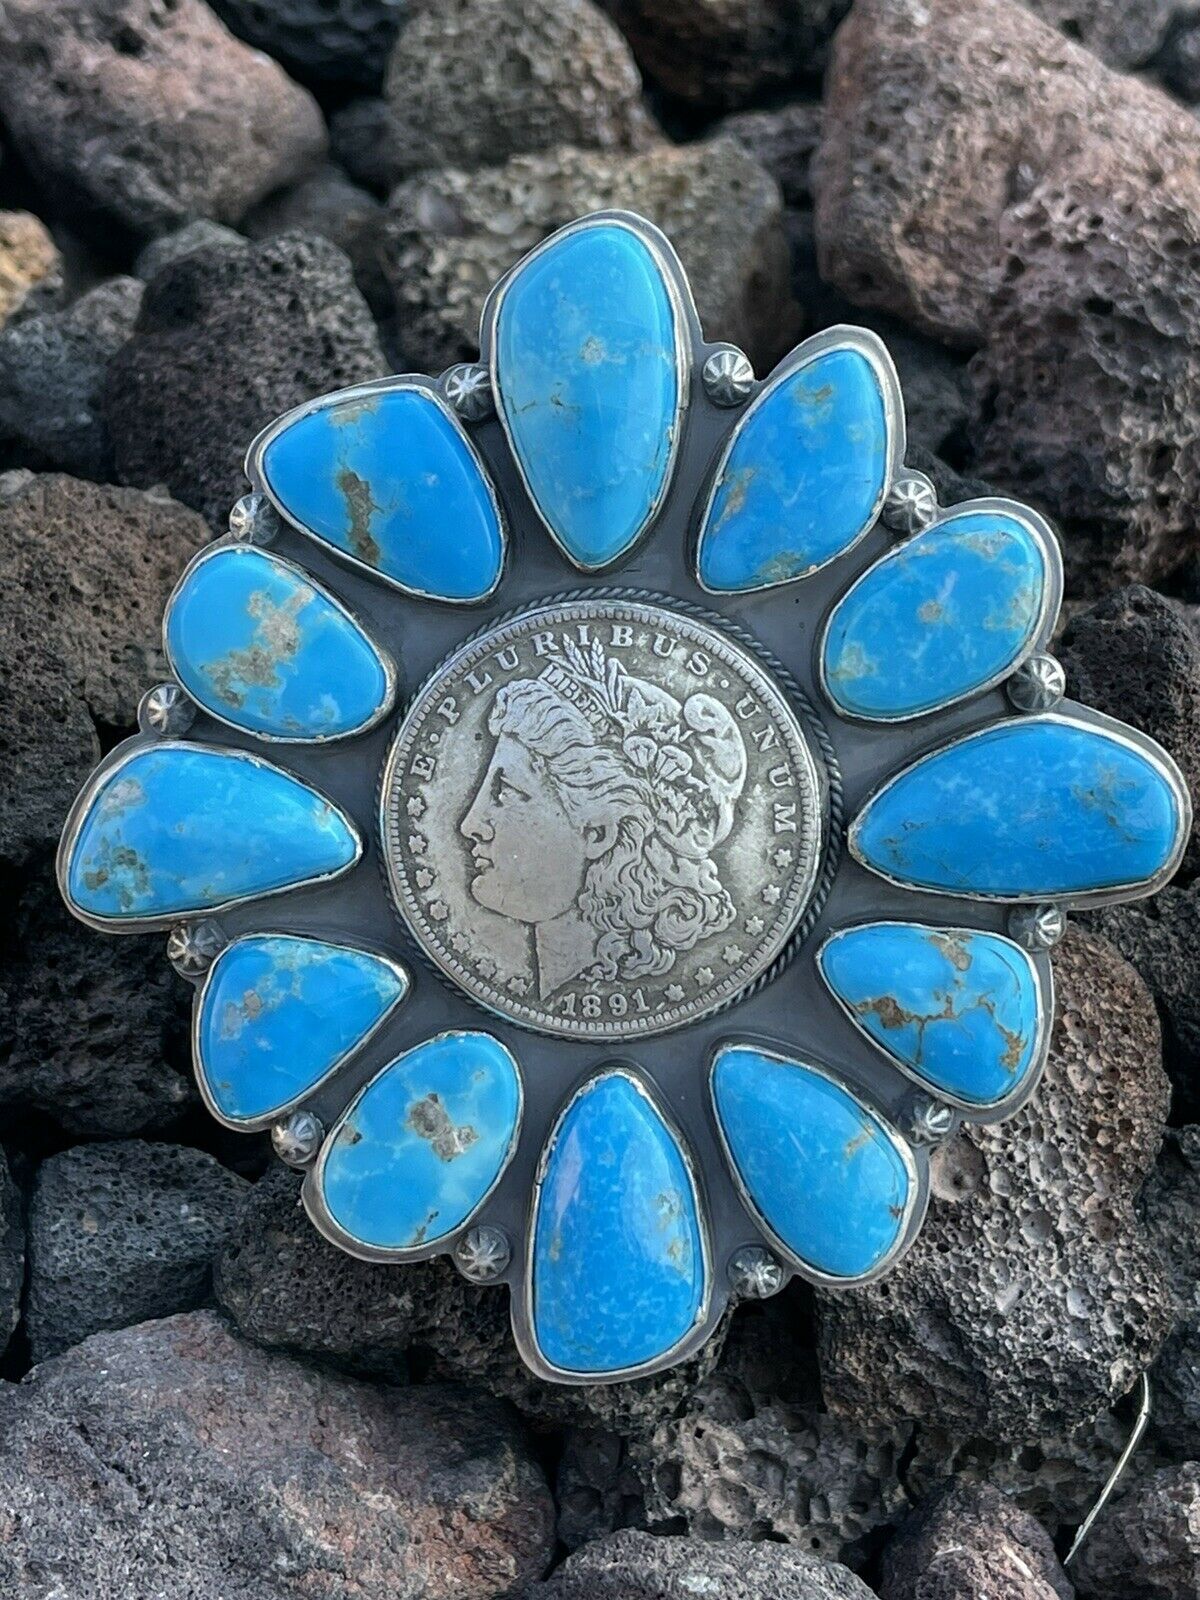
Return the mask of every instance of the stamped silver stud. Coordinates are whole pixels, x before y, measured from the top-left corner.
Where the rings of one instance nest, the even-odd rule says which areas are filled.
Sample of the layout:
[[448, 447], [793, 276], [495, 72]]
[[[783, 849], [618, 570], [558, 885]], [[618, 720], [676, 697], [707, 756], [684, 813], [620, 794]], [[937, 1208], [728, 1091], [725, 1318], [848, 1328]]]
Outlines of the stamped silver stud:
[[912, 1099], [907, 1120], [907, 1131], [913, 1142], [924, 1146], [935, 1146], [944, 1142], [954, 1130], [954, 1112], [950, 1106], [925, 1095], [917, 1095]]
[[165, 682], [155, 686], [144, 694], [138, 708], [138, 725], [142, 732], [163, 736], [180, 736], [186, 733], [195, 719], [196, 708], [194, 703], [178, 683]]
[[491, 415], [494, 409], [494, 401], [488, 367], [478, 363], [464, 363], [449, 368], [441, 378], [442, 390], [448, 402], [459, 417], [468, 422], [479, 422]]
[[228, 524], [231, 537], [237, 542], [263, 547], [272, 543], [280, 530], [280, 517], [265, 495], [255, 492], [241, 497], [234, 505], [229, 515]]
[[728, 1274], [732, 1291], [737, 1297], [745, 1299], [763, 1299], [771, 1297], [782, 1289], [785, 1275], [782, 1264], [771, 1252], [760, 1246], [742, 1246], [729, 1261]]
[[755, 380], [753, 365], [744, 352], [735, 346], [724, 346], [708, 356], [702, 368], [702, 380], [709, 399], [716, 405], [729, 408], [742, 404], [751, 395]]
[[1045, 712], [1057, 706], [1064, 696], [1066, 685], [1065, 672], [1060, 662], [1049, 653], [1037, 653], [1028, 658], [1007, 680], [1006, 687], [1009, 700], [1016, 709], [1025, 712]]
[[470, 1228], [457, 1243], [454, 1249], [454, 1261], [460, 1272], [469, 1282], [484, 1283], [493, 1281], [504, 1273], [511, 1258], [511, 1245], [506, 1232], [494, 1226], [482, 1225]]
[[170, 931], [167, 942], [167, 957], [174, 969], [184, 978], [195, 979], [203, 975], [228, 943], [226, 936], [218, 923], [209, 918], [193, 922], [180, 924]]
[[319, 1152], [324, 1136], [324, 1128], [320, 1120], [309, 1110], [297, 1110], [277, 1121], [271, 1128], [272, 1145], [278, 1157], [290, 1167], [305, 1168], [314, 1162]]
[[912, 536], [926, 528], [935, 520], [938, 510], [936, 492], [932, 483], [925, 474], [913, 471], [898, 474], [886, 497], [882, 514], [884, 523], [895, 532], [905, 536]]
[[1007, 925], [1010, 936], [1025, 949], [1033, 952], [1052, 949], [1061, 939], [1065, 931], [1066, 921], [1065, 915], [1059, 906], [1051, 903], [1018, 907], [1009, 912]]

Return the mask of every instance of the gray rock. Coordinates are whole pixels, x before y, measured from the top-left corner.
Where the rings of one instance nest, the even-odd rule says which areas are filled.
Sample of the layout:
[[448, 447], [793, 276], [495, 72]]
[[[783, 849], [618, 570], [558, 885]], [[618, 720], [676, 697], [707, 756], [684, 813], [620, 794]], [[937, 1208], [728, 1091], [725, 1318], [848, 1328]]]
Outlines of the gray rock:
[[378, 159], [389, 186], [403, 177], [429, 168], [491, 166], [512, 156], [569, 145], [607, 150], [631, 149], [653, 142], [655, 129], [641, 102], [641, 81], [627, 44], [603, 12], [589, 0], [411, 0], [385, 77], [384, 96], [389, 109]]
[[4, 1153], [0, 1149], [0, 1353], [4, 1350], [20, 1319], [24, 1277], [26, 1245], [22, 1195], [13, 1180]]
[[0, 327], [31, 307], [39, 307], [44, 299], [54, 300], [61, 288], [62, 262], [59, 251], [45, 225], [30, 213], [18, 211], [0, 211]]
[[266, 239], [294, 231], [325, 238], [345, 253], [354, 266], [357, 283], [372, 303], [381, 295], [381, 285], [374, 259], [374, 237], [382, 205], [372, 194], [349, 179], [340, 167], [330, 161], [294, 186], [277, 192], [247, 214], [242, 224], [246, 234], [255, 239]]
[[8, 0], [0, 17], [0, 109], [14, 144], [71, 225], [111, 236], [114, 227], [137, 237], [154, 236], [198, 215], [233, 223], [255, 200], [297, 176], [323, 153], [325, 128], [316, 102], [272, 61], [236, 40], [199, 0]]
[[681, 147], [666, 146], [634, 156], [563, 149], [543, 155], [516, 157], [503, 166], [472, 173], [449, 169], [405, 181], [392, 195], [380, 236], [380, 264], [396, 302], [393, 339], [401, 365], [432, 371], [471, 357], [477, 348], [480, 310], [491, 284], [546, 235], [585, 212], [606, 207], [625, 207], [643, 214], [666, 231], [689, 272], [696, 301], [708, 335], [741, 344], [764, 369], [790, 346], [798, 325], [798, 310], [792, 300], [779, 190], [768, 174], [732, 139]]
[[21, 864], [38, 849], [56, 842], [71, 799], [98, 754], [94, 722], [116, 729], [132, 727], [140, 694], [162, 673], [161, 626], [162, 608], [185, 563], [208, 535], [202, 520], [164, 495], [98, 485], [60, 474], [36, 475], [0, 502], [0, 651], [5, 691], [0, 697], [0, 755], [6, 759], [7, 782], [0, 786], [0, 858]]
[[1200, 1463], [1192, 1462], [1136, 1476], [1127, 1492], [1105, 1513], [1082, 1548], [1074, 1574], [1081, 1600], [1186, 1600], [1200, 1592]]
[[[858, 0], [836, 37], [827, 81], [822, 143], [812, 168], [822, 274], [855, 303], [889, 311], [946, 341], [977, 345], [991, 327], [991, 303], [1004, 267], [1000, 223], [1009, 209], [1044, 183], [1060, 183], [1086, 164], [1101, 164], [1109, 182], [1150, 189], [1173, 174], [1195, 174], [1195, 132], [1193, 119], [1154, 87], [1111, 72], [1093, 55], [1009, 0]], [[1072, 387], [1091, 404], [1093, 392], [1054, 350], [1045, 351], [1046, 328], [1035, 335], [1055, 391]], [[1079, 222], [1086, 241], [1061, 268], [1087, 282], [1086, 250], [1103, 239], [1103, 227], [1090, 234], [1085, 210]]]
[[1128, 1390], [1156, 1355], [1172, 1323], [1173, 1305], [1161, 1261], [1135, 1210], [1135, 1197], [1159, 1149], [1168, 1101], [1157, 1014], [1143, 982], [1112, 947], [1091, 930], [1073, 926], [1054, 954], [1057, 1013], [1045, 1078], [1025, 1106], [997, 1128], [965, 1128], [935, 1154], [931, 1169], [932, 1201], [924, 1228], [908, 1255], [878, 1283], [840, 1292], [818, 1291], [822, 1391], [829, 1406], [859, 1428], [910, 1417], [964, 1435], [976, 1433], [997, 1441], [1025, 1441], [1087, 1421]]
[[572, 1428], [565, 1435], [556, 1476], [557, 1532], [560, 1542], [571, 1550], [623, 1528], [645, 1528], [647, 1514], [641, 1478], [630, 1460], [627, 1440], [619, 1434], [601, 1429]]
[[42, 1162], [36, 1175], [29, 1210], [29, 1270], [26, 1323], [32, 1359], [38, 1363], [97, 1333], [197, 1308], [210, 1294], [212, 1259], [237, 1219], [248, 1184], [205, 1152], [182, 1146], [132, 1140], [75, 1146]]
[[316, 1595], [364, 1600], [486, 1600], [529, 1584], [545, 1570], [552, 1548], [552, 1503], [524, 1436], [507, 1411], [481, 1395], [439, 1387], [390, 1390], [315, 1371], [242, 1342], [212, 1313], [197, 1312], [90, 1338], [0, 1394], [0, 1586], [8, 1600], [45, 1600], [53, 1592], [80, 1600], [171, 1594], [184, 1600], [311, 1600]]
[[816, 76], [824, 64], [826, 45], [836, 22], [847, 8], [847, 0], [605, 0], [606, 7], [629, 39], [640, 65], [653, 82], [704, 115], [738, 108], [802, 76]]
[[807, 209], [812, 203], [810, 166], [820, 140], [822, 109], [820, 101], [796, 100], [777, 108], [740, 112], [728, 117], [718, 124], [715, 134], [736, 139], [778, 181], [786, 207], [793, 209]]
[[279, 60], [300, 81], [377, 85], [380, 79], [405, 9], [405, 0], [274, 0], [268, 5], [259, 0], [212, 0], [213, 9], [236, 35]]
[[35, 874], [6, 919], [0, 944], [0, 1100], [9, 1120], [32, 1111], [74, 1135], [109, 1137], [171, 1129], [186, 1110], [198, 1104], [188, 1068], [188, 1018], [192, 989], [166, 963], [161, 936], [105, 937], [73, 919], [63, 904], [51, 871], [46, 866]]
[[1125, 70], [1145, 64], [1160, 49], [1177, 6], [1176, 0], [1026, 0], [1028, 9], [1095, 54], [1112, 67]]
[[741, 1542], [717, 1544], [698, 1539], [656, 1536], [628, 1530], [588, 1545], [568, 1557], [549, 1579], [526, 1590], [527, 1600], [695, 1600], [699, 1595], [721, 1600], [871, 1600], [871, 1590], [847, 1568], [782, 1545]]
[[1186, 103], [1193, 104], [1200, 100], [1200, 15], [1184, 10], [1176, 19], [1153, 66], [1168, 89]]
[[1200, 1460], [1200, 1125], [1169, 1130], [1157, 1165], [1147, 1181], [1141, 1200], [1143, 1216], [1166, 1266], [1176, 1305], [1176, 1324], [1163, 1347], [1152, 1375], [1152, 1424], [1155, 1440], [1178, 1460]]
[[655, 1377], [614, 1385], [558, 1386], [532, 1378], [513, 1347], [505, 1290], [469, 1285], [445, 1257], [407, 1266], [365, 1263], [345, 1254], [319, 1236], [301, 1209], [296, 1175], [277, 1167], [254, 1187], [239, 1225], [218, 1257], [213, 1275], [217, 1299], [246, 1335], [263, 1344], [319, 1358], [349, 1371], [399, 1378], [406, 1370], [409, 1350], [417, 1349], [440, 1377], [477, 1386], [510, 1400], [532, 1418], [614, 1428], [645, 1426], [677, 1409], [715, 1362], [722, 1341], [719, 1335], [694, 1359]]
[[1073, 1600], [1074, 1592], [1057, 1558], [1050, 1536], [1042, 1526], [991, 1485], [964, 1486], [950, 1485], [924, 1503], [902, 1526], [884, 1551], [880, 1600], [995, 1600]]
[[324, 392], [381, 375], [388, 369], [368, 308], [355, 284], [348, 259], [325, 239], [292, 234], [249, 245], [209, 246], [169, 263], [148, 285], [135, 333], [110, 364], [104, 407], [119, 476], [131, 484], [165, 483], [182, 501], [203, 511], [213, 525], [223, 527], [231, 505], [245, 488], [241, 462], [255, 434], [286, 409]]
[[210, 245], [239, 247], [246, 243], [243, 235], [231, 227], [202, 218], [198, 218], [170, 232], [153, 239], [141, 249], [136, 258], [135, 271], [137, 276], [147, 281], [168, 265]]
[[385, 194], [395, 182], [395, 159], [392, 147], [390, 127], [391, 112], [388, 103], [379, 96], [367, 96], [351, 101], [333, 113], [330, 120], [330, 143], [333, 157], [355, 182], [372, 191]]
[[144, 288], [138, 278], [118, 277], [96, 286], [68, 307], [22, 318], [0, 332], [0, 437], [6, 437], [37, 461], [88, 478], [102, 479], [111, 475], [111, 452], [99, 405], [107, 364], [132, 331]]

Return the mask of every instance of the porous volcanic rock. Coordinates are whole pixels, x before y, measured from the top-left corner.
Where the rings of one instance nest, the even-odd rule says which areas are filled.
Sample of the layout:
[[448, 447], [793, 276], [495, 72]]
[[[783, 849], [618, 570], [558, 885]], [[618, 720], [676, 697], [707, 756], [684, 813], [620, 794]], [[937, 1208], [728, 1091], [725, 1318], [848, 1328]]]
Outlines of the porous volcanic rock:
[[514, 158], [500, 167], [469, 173], [454, 168], [427, 173], [399, 185], [390, 200], [379, 240], [380, 264], [395, 300], [392, 340], [402, 366], [432, 371], [472, 356], [477, 349], [480, 311], [491, 284], [542, 238], [583, 213], [607, 207], [624, 207], [643, 214], [667, 233], [687, 269], [707, 335], [741, 344], [761, 366], [769, 366], [791, 344], [799, 319], [791, 294], [779, 189], [762, 167], [734, 140], [724, 139], [627, 155], [565, 149]]
[[954, 1432], [1016, 1442], [1087, 1421], [1125, 1393], [1154, 1358], [1172, 1324], [1173, 1304], [1161, 1260], [1135, 1210], [1135, 1197], [1159, 1150], [1168, 1102], [1158, 1019], [1145, 984], [1112, 946], [1091, 930], [1073, 926], [1053, 954], [1058, 1006], [1045, 1077], [1024, 1107], [998, 1127], [965, 1127], [934, 1155], [930, 1212], [914, 1247], [890, 1273], [876, 1283], [842, 1291], [817, 1291], [822, 1391], [830, 1407], [860, 1427], [911, 1417]]
[[1128, 69], [1146, 64], [1162, 45], [1177, 7], [1176, 0], [1024, 0], [1029, 9], [1115, 68]]
[[233, 223], [255, 200], [297, 176], [325, 150], [325, 128], [317, 103], [270, 59], [235, 39], [201, 0], [7, 0], [0, 17], [0, 110], [13, 141], [56, 208], [77, 228], [90, 226], [111, 247], [114, 228], [136, 238], [159, 234], [197, 215]]
[[128, 1140], [74, 1146], [45, 1160], [38, 1169], [29, 1208], [29, 1272], [26, 1323], [32, 1359], [42, 1361], [97, 1333], [193, 1309], [203, 1303], [210, 1289], [212, 1260], [239, 1213], [247, 1183], [205, 1152], [183, 1146]]
[[[1175, 171], [1195, 179], [1195, 132], [1193, 119], [1153, 86], [1113, 73], [1092, 54], [1009, 0], [858, 0], [835, 38], [827, 84], [822, 143], [812, 168], [822, 274], [857, 304], [889, 311], [948, 341], [978, 344], [986, 334], [1003, 261], [1001, 222], [1009, 209], [1049, 181], [1059, 185], [1086, 161], [1140, 192], [1152, 190]], [[1085, 284], [1089, 274], [1077, 251], [1073, 269]]]
[[989, 1485], [950, 1485], [919, 1506], [890, 1542], [883, 1555], [880, 1600], [987, 1600], [1073, 1600], [1074, 1591], [1061, 1566], [1048, 1533], [1035, 1519], [1016, 1507], [1003, 1493]]
[[588, 1545], [573, 1553], [546, 1581], [532, 1585], [526, 1592], [526, 1600], [694, 1600], [699, 1595], [721, 1600], [871, 1600], [871, 1591], [848, 1568], [824, 1561], [804, 1551], [777, 1544], [735, 1541], [719, 1544], [699, 1539], [659, 1536], [628, 1530]]
[[355, 183], [334, 162], [327, 162], [300, 182], [267, 198], [243, 218], [242, 227], [252, 239], [267, 239], [290, 231], [323, 237], [341, 249], [352, 262], [360, 285], [367, 293], [377, 274], [373, 261], [373, 238], [381, 207], [375, 196]]
[[203, 218], [198, 218], [151, 240], [139, 251], [135, 259], [134, 270], [138, 277], [148, 281], [167, 265], [210, 245], [244, 247], [246, 240], [244, 235], [235, 228]]
[[4, 1349], [20, 1318], [25, 1264], [25, 1234], [22, 1196], [11, 1175], [4, 1153], [0, 1149], [0, 1353]]
[[1140, 1207], [1166, 1266], [1176, 1303], [1176, 1322], [1162, 1349], [1152, 1375], [1152, 1424], [1155, 1440], [1177, 1460], [1200, 1460], [1200, 1125], [1168, 1130], [1159, 1160], [1143, 1191]]
[[203, 511], [213, 525], [222, 527], [232, 504], [245, 489], [241, 463], [253, 436], [285, 410], [324, 392], [382, 375], [388, 369], [371, 317], [346, 257], [325, 239], [290, 234], [249, 245], [211, 245], [173, 261], [150, 280], [134, 334], [110, 364], [104, 409], [120, 478], [132, 484], [165, 483], [182, 501]]
[[45, 224], [28, 212], [0, 211], [0, 327], [26, 308], [44, 298], [53, 298], [61, 286], [61, 256]]
[[486, 1600], [523, 1587], [543, 1573], [551, 1555], [553, 1509], [545, 1481], [512, 1414], [482, 1394], [436, 1386], [406, 1389], [373, 1386], [314, 1370], [244, 1342], [212, 1312], [196, 1312], [93, 1337], [35, 1369], [21, 1386], [6, 1386], [0, 1400], [0, 1589], [11, 1600], [45, 1600], [49, 1570], [59, 1591], [82, 1600], [121, 1595], [184, 1594], [194, 1600], [310, 1600], [315, 1594], [356, 1596], [356, 1600]]
[[715, 134], [736, 138], [778, 182], [786, 205], [791, 210], [811, 207], [810, 166], [820, 141], [822, 110], [821, 102], [799, 99], [778, 107], [735, 113], [718, 124]]
[[1183, 1600], [1200, 1592], [1200, 1462], [1190, 1462], [1146, 1474], [1138, 1473], [1123, 1496], [1106, 1511], [1081, 1549], [1074, 1575], [1081, 1600]]
[[306, 82], [378, 85], [406, 8], [405, 0], [269, 0], [210, 0], [213, 9], [236, 35], [280, 61], [294, 77]]

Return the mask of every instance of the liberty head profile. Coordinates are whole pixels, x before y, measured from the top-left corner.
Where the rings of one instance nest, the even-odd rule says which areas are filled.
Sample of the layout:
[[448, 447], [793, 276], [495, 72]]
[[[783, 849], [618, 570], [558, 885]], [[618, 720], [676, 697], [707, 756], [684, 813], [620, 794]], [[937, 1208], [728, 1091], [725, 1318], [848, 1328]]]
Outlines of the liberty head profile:
[[470, 887], [477, 904], [532, 927], [540, 999], [581, 975], [615, 982], [670, 972], [679, 954], [731, 926], [736, 910], [719, 877], [712, 853], [729, 835], [747, 771], [746, 745], [730, 711], [710, 694], [697, 692], [682, 701], [645, 679], [634, 677], [596, 641], [582, 647], [566, 637], [539, 676], [511, 681], [497, 692], [487, 720], [495, 748], [459, 831], [471, 844], [475, 874]]

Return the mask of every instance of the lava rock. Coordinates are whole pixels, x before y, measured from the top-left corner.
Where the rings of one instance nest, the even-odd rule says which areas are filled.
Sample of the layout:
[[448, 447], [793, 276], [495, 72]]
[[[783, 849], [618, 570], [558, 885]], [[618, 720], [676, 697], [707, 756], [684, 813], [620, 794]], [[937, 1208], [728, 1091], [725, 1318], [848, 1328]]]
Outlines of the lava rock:
[[63, 904], [49, 867], [37, 871], [8, 915], [0, 942], [0, 1100], [10, 1127], [20, 1115], [34, 1111], [74, 1135], [109, 1137], [171, 1129], [186, 1110], [198, 1104], [188, 1068], [188, 1018], [192, 988], [166, 963], [161, 936], [104, 936], [74, 920]]
[[325, 149], [325, 129], [317, 103], [273, 62], [237, 41], [199, 0], [7, 0], [0, 22], [0, 109], [15, 145], [60, 212], [112, 242], [113, 227], [135, 238], [154, 236], [199, 215], [233, 223], [256, 200], [306, 169]]
[[[1154, 87], [1110, 72], [1097, 58], [1008, 0], [858, 0], [836, 36], [827, 83], [822, 143], [812, 166], [821, 272], [855, 303], [891, 312], [946, 341], [977, 345], [990, 328], [992, 299], [1002, 274], [1001, 220], [1012, 206], [1047, 181], [1060, 182], [1087, 160], [1101, 165], [1109, 181], [1149, 190], [1174, 171], [1195, 175], [1194, 120]], [[1077, 252], [1060, 270], [1087, 280], [1087, 267]], [[1059, 373], [1054, 388], [1081, 387], [1078, 374]]]
[[187, 1147], [131, 1140], [75, 1146], [44, 1161], [37, 1171], [29, 1210], [29, 1274], [26, 1320], [31, 1356], [36, 1363], [58, 1354], [92, 1334], [197, 1308], [210, 1292], [212, 1259], [237, 1218], [248, 1184], [207, 1153]]
[[1013, 1505], [1002, 1492], [988, 1485], [966, 1486], [950, 1485], [919, 1507], [901, 1528], [884, 1552], [880, 1600], [959, 1600], [968, 1595], [974, 1600], [1073, 1600], [1074, 1592], [1060, 1564], [1048, 1533], [1033, 1518]]
[[[1064, 629], [1056, 651], [1067, 673], [1069, 695], [1123, 721], [1156, 739], [1177, 762], [1195, 802], [1200, 802], [1200, 639], [1180, 607], [1143, 586], [1129, 586], [1072, 617]], [[1193, 859], [1200, 845], [1192, 845]]]
[[1128, 1490], [1098, 1521], [1080, 1552], [1074, 1574], [1082, 1600], [1183, 1600], [1200, 1592], [1200, 1463], [1191, 1462], [1136, 1477]]
[[384, 95], [389, 113], [383, 128], [384, 149], [376, 156], [388, 187], [414, 171], [451, 166], [469, 169], [498, 163], [511, 156], [569, 145], [607, 150], [631, 149], [654, 141], [654, 126], [641, 101], [641, 80], [627, 44], [602, 11], [589, 0], [412, 0], [386, 73]]
[[249, 245], [209, 246], [169, 263], [148, 284], [135, 333], [110, 364], [104, 408], [120, 478], [134, 484], [166, 483], [173, 493], [221, 527], [244, 486], [242, 463], [247, 446], [260, 430], [287, 409], [319, 394], [382, 375], [388, 369], [372, 320], [345, 256], [326, 240], [293, 234]]
[[21, 1386], [6, 1386], [0, 1400], [0, 1588], [12, 1600], [45, 1600], [47, 1571], [60, 1592], [78, 1597], [183, 1593], [197, 1600], [308, 1600], [317, 1593], [380, 1600], [419, 1594], [427, 1600], [485, 1600], [527, 1585], [544, 1571], [552, 1550], [552, 1503], [523, 1433], [504, 1409], [480, 1394], [441, 1388], [389, 1389], [318, 1372], [243, 1342], [212, 1312], [196, 1312], [93, 1337], [34, 1370]]
[[1151, 1380], [1153, 1398], [1152, 1423], [1156, 1440], [1177, 1459], [1200, 1459], [1200, 1126], [1169, 1130], [1157, 1166], [1146, 1183], [1141, 1202], [1144, 1218], [1166, 1266], [1176, 1304], [1176, 1323], [1158, 1358]]
[[30, 213], [17, 211], [0, 211], [0, 328], [24, 310], [57, 296], [62, 284], [62, 263], [60, 254], [49, 232], [41, 221]]
[[378, 85], [405, 9], [405, 0], [270, 0], [211, 0], [213, 9], [237, 36], [280, 61], [294, 77], [306, 82]]
[[657, 1536], [627, 1530], [587, 1546], [570, 1555], [549, 1579], [526, 1590], [527, 1600], [693, 1600], [697, 1595], [719, 1596], [721, 1600], [871, 1600], [871, 1591], [846, 1567], [829, 1563], [799, 1550], [776, 1544], [737, 1542], [717, 1544], [697, 1539]]
[[1128, 69], [1146, 64], [1159, 49], [1165, 38], [1176, 8], [1176, 0], [1025, 0], [1028, 9], [1115, 68]]
[[911, 1251], [881, 1281], [854, 1289], [817, 1292], [822, 1390], [830, 1407], [861, 1427], [908, 1417], [958, 1432], [1017, 1442], [1088, 1420], [1126, 1392], [1154, 1358], [1170, 1328], [1174, 1310], [1161, 1261], [1135, 1211], [1135, 1197], [1157, 1154], [1169, 1101], [1158, 1019], [1145, 984], [1096, 932], [1073, 926], [1053, 957], [1058, 1007], [1044, 1079], [1026, 1104], [999, 1127], [965, 1127], [933, 1156], [929, 1216]]
[[493, 282], [545, 236], [581, 214], [604, 207], [627, 207], [647, 217], [667, 232], [688, 271], [707, 335], [736, 342], [766, 367], [788, 348], [799, 322], [792, 298], [778, 187], [766, 172], [735, 141], [724, 139], [701, 145], [662, 148], [632, 156], [563, 149], [542, 155], [516, 157], [501, 167], [471, 173], [450, 169], [408, 180], [393, 192], [380, 233], [380, 264], [395, 301], [393, 340], [402, 366], [433, 371], [475, 355], [481, 306]]
[[827, 42], [839, 17], [847, 10], [847, 0], [682, 0], [605, 0], [606, 8], [629, 40], [641, 68], [656, 85], [702, 115], [739, 108], [802, 76], [814, 76], [822, 70]]
[[0, 432], [40, 465], [49, 465], [86, 478], [103, 479], [111, 475], [111, 449], [98, 407], [108, 362], [130, 335], [140, 307], [143, 286], [137, 278], [118, 277], [96, 286], [67, 308], [24, 317], [0, 333]]
[[776, 108], [741, 112], [727, 117], [717, 126], [716, 135], [735, 138], [779, 183], [785, 205], [791, 209], [804, 209], [811, 206], [810, 166], [820, 140], [822, 109], [819, 101], [797, 100]]
[[555, 1495], [558, 1512], [556, 1530], [560, 1542], [570, 1550], [624, 1528], [645, 1528], [647, 1512], [641, 1479], [629, 1458], [628, 1441], [620, 1434], [602, 1429], [573, 1428], [566, 1431], [556, 1474]]
[[406, 1373], [408, 1353], [415, 1348], [440, 1378], [475, 1385], [512, 1401], [530, 1418], [626, 1429], [647, 1425], [676, 1409], [716, 1361], [722, 1342], [719, 1334], [693, 1359], [654, 1377], [613, 1385], [560, 1386], [535, 1379], [521, 1361], [512, 1342], [506, 1293], [499, 1287], [479, 1287], [466, 1282], [445, 1257], [410, 1265], [366, 1263], [351, 1257], [319, 1236], [302, 1209], [296, 1175], [276, 1167], [254, 1187], [240, 1222], [216, 1260], [214, 1278], [216, 1298], [245, 1334], [262, 1344], [319, 1358], [349, 1371], [396, 1378]]
[[1184, 10], [1176, 19], [1154, 63], [1154, 68], [1166, 86], [1183, 101], [1191, 105], [1200, 100], [1200, 16]]
[[382, 206], [375, 196], [351, 181], [340, 167], [330, 162], [293, 187], [279, 191], [249, 212], [241, 225], [252, 239], [268, 239], [285, 233], [298, 232], [325, 238], [342, 250], [352, 263], [357, 281], [369, 303], [383, 302], [386, 295], [374, 258], [374, 239]]
[[11, 1175], [4, 1153], [0, 1149], [0, 1353], [4, 1350], [20, 1319], [25, 1263], [25, 1234], [22, 1196]]
[[1002, 280], [990, 307], [987, 345], [973, 361], [975, 465], [986, 477], [1046, 508], [1068, 527], [1068, 577], [1078, 592], [1091, 593], [1116, 581], [1159, 582], [1196, 559], [1200, 545], [1193, 508], [1200, 493], [1200, 445], [1193, 422], [1200, 400], [1200, 176], [1193, 158], [1183, 171], [1164, 170], [1149, 186], [1136, 168], [1127, 176], [1123, 153], [1118, 167], [1110, 154], [1058, 181], [1049, 178], [1002, 216], [999, 232]]
[[0, 501], [0, 650], [6, 693], [0, 697], [0, 755], [6, 758], [7, 782], [0, 787], [0, 859], [20, 865], [40, 848], [56, 841], [70, 802], [98, 754], [95, 723], [119, 730], [134, 725], [139, 697], [163, 671], [160, 627], [164, 604], [183, 567], [208, 534], [202, 520], [164, 495], [98, 485], [58, 474], [34, 476]]
[[231, 227], [202, 218], [198, 218], [170, 232], [159, 236], [145, 245], [136, 257], [134, 270], [138, 277], [147, 281], [168, 265], [211, 245], [244, 247], [246, 241], [243, 235]]
[[333, 113], [330, 120], [330, 145], [333, 159], [356, 183], [377, 194], [386, 194], [395, 182], [395, 160], [391, 142], [390, 125], [391, 111], [387, 102], [379, 96], [366, 96], [351, 101]]

